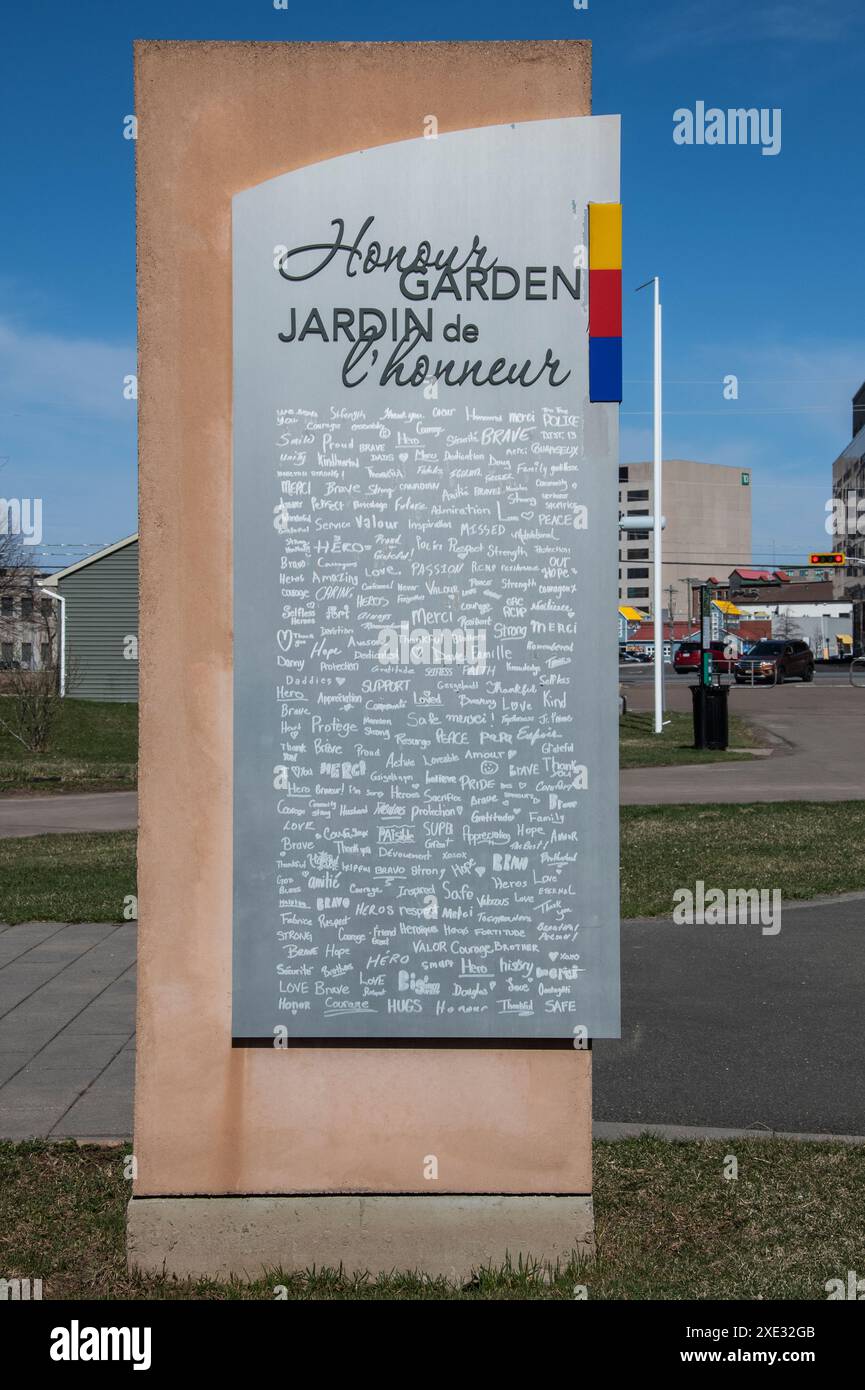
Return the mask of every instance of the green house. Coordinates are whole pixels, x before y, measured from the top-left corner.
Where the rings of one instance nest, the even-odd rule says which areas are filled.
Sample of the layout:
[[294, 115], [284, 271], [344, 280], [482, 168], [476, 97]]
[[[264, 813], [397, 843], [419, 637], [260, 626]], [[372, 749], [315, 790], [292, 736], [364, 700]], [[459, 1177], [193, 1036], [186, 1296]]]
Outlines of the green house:
[[108, 701], [138, 701], [138, 535], [134, 534], [50, 576], [43, 587], [56, 589], [62, 600], [62, 622], [65, 632], [66, 694], [72, 698]]

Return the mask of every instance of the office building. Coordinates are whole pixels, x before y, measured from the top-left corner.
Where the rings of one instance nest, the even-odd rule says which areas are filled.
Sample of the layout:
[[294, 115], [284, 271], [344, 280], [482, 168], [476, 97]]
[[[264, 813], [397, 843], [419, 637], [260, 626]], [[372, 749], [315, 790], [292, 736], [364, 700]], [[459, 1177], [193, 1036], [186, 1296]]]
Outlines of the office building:
[[[688, 615], [690, 581], [726, 576], [735, 565], [751, 561], [751, 470], [687, 460], [664, 460], [662, 509], [667, 522], [663, 535], [663, 608], [674, 620]], [[619, 532], [619, 603], [645, 610], [651, 606], [653, 588], [652, 533], [648, 531]], [[651, 462], [621, 464], [619, 472], [619, 511], [624, 516], [653, 515], [653, 467]]]

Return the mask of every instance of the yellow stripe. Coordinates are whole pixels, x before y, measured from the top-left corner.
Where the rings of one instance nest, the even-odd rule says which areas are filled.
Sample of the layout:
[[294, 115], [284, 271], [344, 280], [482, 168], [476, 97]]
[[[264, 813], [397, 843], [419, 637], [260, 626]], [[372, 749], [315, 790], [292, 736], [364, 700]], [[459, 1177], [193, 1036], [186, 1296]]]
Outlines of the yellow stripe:
[[590, 203], [588, 207], [589, 215], [589, 268], [594, 270], [611, 269], [622, 269], [622, 211], [620, 203]]

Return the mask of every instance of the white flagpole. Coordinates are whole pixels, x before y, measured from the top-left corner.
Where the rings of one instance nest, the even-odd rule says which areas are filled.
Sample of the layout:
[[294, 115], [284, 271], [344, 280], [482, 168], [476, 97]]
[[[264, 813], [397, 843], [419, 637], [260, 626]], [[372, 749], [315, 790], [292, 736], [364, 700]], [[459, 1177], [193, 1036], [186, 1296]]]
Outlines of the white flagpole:
[[664, 664], [662, 570], [662, 388], [662, 308], [660, 302], [660, 283], [657, 275], [654, 279], [654, 359], [653, 428], [654, 440], [653, 463], [653, 510], [655, 521], [653, 529], [653, 598], [654, 620], [654, 733], [661, 734], [663, 726], [664, 694]]

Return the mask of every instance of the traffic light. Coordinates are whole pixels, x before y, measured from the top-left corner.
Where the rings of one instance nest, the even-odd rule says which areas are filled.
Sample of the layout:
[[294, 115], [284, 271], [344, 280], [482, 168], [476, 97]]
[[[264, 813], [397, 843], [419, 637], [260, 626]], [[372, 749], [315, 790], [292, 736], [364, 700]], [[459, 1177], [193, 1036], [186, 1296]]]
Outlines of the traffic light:
[[809, 557], [809, 564], [812, 566], [831, 567], [843, 567], [846, 563], [846, 556], [842, 553], [835, 552], [833, 553], [811, 553]]

